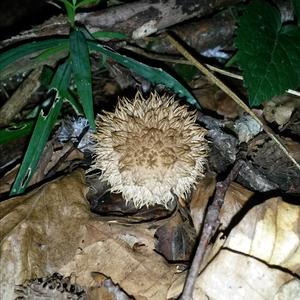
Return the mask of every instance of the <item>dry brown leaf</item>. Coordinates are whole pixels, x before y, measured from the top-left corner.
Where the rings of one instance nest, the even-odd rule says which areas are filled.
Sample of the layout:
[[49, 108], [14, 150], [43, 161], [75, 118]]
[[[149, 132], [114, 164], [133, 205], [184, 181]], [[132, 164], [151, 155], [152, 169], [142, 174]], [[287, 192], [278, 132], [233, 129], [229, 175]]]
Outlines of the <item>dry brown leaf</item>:
[[44, 276], [57, 272], [67, 276], [72, 273], [76, 275], [76, 282], [86, 288], [93, 287], [93, 279], [90, 272], [97, 272], [102, 273], [109, 277], [129, 294], [138, 299], [164, 299], [173, 277], [175, 267], [169, 266], [161, 256], [154, 252], [154, 230], [147, 229], [147, 225], [136, 225], [131, 227], [123, 225], [104, 222], [89, 212], [88, 204], [85, 198], [86, 187], [83, 181], [82, 172], [77, 171], [70, 175], [49, 183], [22, 197], [17, 197], [0, 203], [0, 221], [1, 243], [0, 254], [1, 281], [0, 294], [6, 299], [13, 299], [13, 289], [16, 284], [21, 284], [30, 279]]
[[[195, 299], [208, 299], [225, 300], [232, 299], [275, 300], [294, 300], [299, 299], [300, 291], [300, 279], [292, 274], [300, 274], [300, 207], [285, 202], [279, 198], [272, 198], [260, 205], [254, 206], [231, 232], [225, 243], [218, 238], [211, 250], [209, 262], [198, 277], [194, 294]], [[182, 289], [185, 273], [177, 280], [170, 289], [168, 294], [169, 298], [179, 294]]]
[[239, 106], [227, 95], [224, 92], [217, 89], [212, 84], [207, 84], [198, 88], [193, 90], [193, 92], [200, 103], [201, 107], [205, 108], [205, 109], [213, 111], [224, 117], [229, 119], [233, 119], [237, 117], [241, 114], [241, 110]]
[[10, 189], [16, 177], [18, 171], [19, 165], [18, 165], [12, 169], [4, 175], [4, 176], [0, 178], [0, 194], [9, 192]]
[[[252, 165], [261, 175], [265, 177], [271, 182], [276, 185], [279, 189], [288, 193], [300, 194], [300, 180], [299, 171], [283, 153], [277, 146], [278, 145], [265, 134], [260, 134], [248, 144], [248, 156], [251, 160]], [[285, 144], [290, 154], [296, 159], [300, 157], [300, 148], [298, 143], [288, 138], [280, 137], [281, 141]]]
[[[232, 218], [242, 207], [250, 198], [253, 194], [253, 193], [237, 183], [233, 182], [230, 185], [226, 193], [224, 203], [220, 213], [220, 217], [221, 225], [220, 229], [223, 230], [228, 226]], [[191, 202], [190, 206], [192, 219], [197, 232], [199, 232], [199, 228], [203, 221], [203, 216], [209, 199], [213, 194], [215, 190], [216, 180], [215, 176], [211, 175], [206, 177], [198, 184], [196, 189], [193, 193]]]
[[88, 205], [83, 196], [87, 187], [84, 187], [82, 174], [77, 172], [70, 176], [60, 179], [50, 183], [24, 196], [17, 197], [0, 203], [0, 234], [1, 246], [0, 250], [1, 256], [0, 260], [1, 278], [2, 283], [1, 287], [1, 295], [6, 299], [12, 299], [13, 288], [15, 284], [21, 284], [26, 280], [43, 276], [50, 273], [54, 273], [62, 265], [68, 262], [74, 256], [80, 242], [83, 229], [89, 215], [88, 209]]
[[266, 102], [264, 106], [264, 115], [266, 119], [269, 123], [271, 123], [275, 122], [281, 127], [287, 123], [290, 120], [291, 116], [296, 108], [299, 107], [299, 99], [298, 97], [294, 97], [290, 95], [285, 95], [281, 96], [275, 97], [270, 101]]
[[222, 208], [220, 214], [221, 227], [220, 228], [221, 230], [225, 230], [231, 221], [234, 216], [236, 215], [249, 199], [253, 196], [254, 192], [251, 191], [245, 188], [239, 184], [235, 182], [232, 182], [229, 187], [226, 193], [223, 207]]
[[157, 238], [156, 251], [164, 256], [169, 262], [182, 261], [189, 261], [193, 252], [195, 242], [196, 238], [196, 234], [193, 226], [188, 218], [184, 218], [182, 214], [177, 210], [174, 215], [168, 219], [168, 221], [157, 229], [155, 233], [155, 237]]

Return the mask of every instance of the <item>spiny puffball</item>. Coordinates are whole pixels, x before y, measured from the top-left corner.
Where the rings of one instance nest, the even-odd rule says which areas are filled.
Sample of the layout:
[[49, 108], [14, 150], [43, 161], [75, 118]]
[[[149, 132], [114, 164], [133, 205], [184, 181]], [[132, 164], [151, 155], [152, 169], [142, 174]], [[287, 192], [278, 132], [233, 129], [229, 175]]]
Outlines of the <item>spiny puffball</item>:
[[171, 97], [166, 95], [160, 96], [157, 92], [153, 93], [145, 100], [139, 91], [132, 100], [125, 98], [120, 99], [114, 112], [106, 112], [96, 118], [96, 132], [93, 136], [95, 143], [95, 156], [92, 168], [103, 170], [100, 179], [110, 182], [112, 192], [122, 193], [123, 197], [127, 203], [132, 201], [135, 207], [149, 206], [159, 204], [169, 208], [171, 203], [175, 196], [185, 198], [191, 189], [204, 175], [208, 146], [205, 136], [206, 130], [196, 124], [196, 112], [189, 111], [187, 105], [181, 105]]

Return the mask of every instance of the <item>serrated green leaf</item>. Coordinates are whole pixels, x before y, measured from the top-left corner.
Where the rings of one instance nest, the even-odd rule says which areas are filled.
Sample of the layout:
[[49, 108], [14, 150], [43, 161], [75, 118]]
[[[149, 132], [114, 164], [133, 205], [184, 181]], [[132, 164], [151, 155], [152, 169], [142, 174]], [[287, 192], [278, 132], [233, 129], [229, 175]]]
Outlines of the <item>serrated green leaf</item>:
[[83, 108], [85, 115], [89, 122], [91, 129], [95, 130], [95, 124], [93, 107], [92, 84], [90, 62], [89, 55], [89, 51], [86, 40], [82, 32], [76, 29], [70, 35], [70, 57], [75, 81], [80, 102]]
[[21, 122], [23, 123], [16, 124], [7, 128], [0, 129], [0, 144], [4, 144], [16, 139], [23, 137], [30, 134], [31, 133], [33, 129], [34, 121], [30, 120], [32, 121]]
[[17, 195], [23, 193], [28, 185], [35, 171], [43, 151], [53, 127], [56, 121], [62, 106], [63, 98], [66, 94], [65, 88], [68, 87], [70, 78], [70, 65], [67, 60], [65, 63], [59, 66], [52, 81], [51, 85], [55, 91], [55, 97], [50, 97], [52, 101], [49, 111], [42, 109], [41, 110], [36, 123], [26, 152], [16, 178], [10, 193], [10, 195]]
[[265, 2], [256, 0], [251, 3], [243, 16], [241, 17], [235, 43], [238, 49], [237, 58], [240, 66], [244, 74], [244, 83], [248, 90], [249, 98], [249, 102], [251, 106], [259, 105], [264, 101], [271, 99], [273, 96], [282, 94], [288, 89], [296, 89], [300, 84], [300, 28], [293, 26], [282, 26], [280, 19], [280, 15], [277, 9]]
[[184, 97], [185, 97], [186, 101], [200, 109], [198, 102], [188, 90], [177, 80], [169, 74], [163, 70], [159, 68], [151, 67], [126, 56], [122, 55], [99, 44], [93, 41], [88, 41], [88, 45], [91, 51], [96, 51], [101, 53], [109, 57], [120, 64], [136, 73], [138, 75], [148, 80], [154, 84], [163, 84], [175, 92]]

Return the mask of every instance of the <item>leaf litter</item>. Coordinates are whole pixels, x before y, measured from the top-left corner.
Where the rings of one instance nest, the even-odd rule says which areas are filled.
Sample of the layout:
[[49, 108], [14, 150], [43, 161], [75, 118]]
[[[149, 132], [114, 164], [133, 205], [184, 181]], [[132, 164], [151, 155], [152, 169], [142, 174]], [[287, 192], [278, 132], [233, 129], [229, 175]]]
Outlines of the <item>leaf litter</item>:
[[[87, 187], [84, 182], [83, 171], [76, 171], [71, 174], [46, 184], [26, 195], [13, 198], [0, 204], [1, 219], [0, 223], [1, 235], [1, 294], [6, 299], [13, 299], [14, 287], [32, 279], [46, 276], [57, 272], [66, 276], [75, 276], [76, 283], [82, 287], [88, 295], [99, 295], [99, 287], [91, 274], [103, 274], [121, 287], [127, 294], [137, 299], [170, 299], [180, 293], [186, 272], [177, 274], [176, 268], [177, 264], [171, 264], [154, 250], [156, 242], [154, 235], [161, 221], [142, 223], [131, 225], [108, 219], [103, 219], [89, 211], [89, 204], [86, 199]], [[194, 293], [196, 299], [204, 299], [204, 295], [209, 295], [210, 299], [227, 299], [234, 290], [236, 300], [246, 293], [252, 299], [296, 299], [291, 296], [300, 288], [300, 283], [295, 274], [299, 274], [300, 249], [299, 228], [300, 210], [299, 206], [287, 203], [278, 197], [269, 199], [260, 205], [251, 208], [226, 239], [219, 236], [206, 255], [206, 266], [199, 275]], [[227, 201], [220, 219], [225, 229], [245, 203], [249, 202], [253, 193], [234, 183], [226, 194]], [[201, 195], [200, 188], [194, 194], [200, 204], [202, 203]], [[212, 188], [215, 180], [210, 180]], [[89, 299], [102, 299], [93, 296]], [[198, 205], [193, 204], [193, 210]]]

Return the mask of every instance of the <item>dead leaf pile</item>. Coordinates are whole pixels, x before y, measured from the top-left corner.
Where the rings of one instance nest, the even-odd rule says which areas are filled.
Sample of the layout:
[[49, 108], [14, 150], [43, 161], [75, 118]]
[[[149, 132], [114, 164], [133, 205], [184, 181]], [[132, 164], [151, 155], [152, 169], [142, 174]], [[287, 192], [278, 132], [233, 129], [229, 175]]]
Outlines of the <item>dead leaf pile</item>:
[[[1, 275], [1, 296], [5, 299], [15, 299], [15, 287], [35, 278], [44, 277], [57, 272], [66, 276], [73, 276], [75, 282], [87, 292], [87, 299], [115, 299], [108, 291], [103, 289], [93, 274], [103, 274], [104, 278], [111, 280], [111, 289], [115, 289], [117, 284], [128, 296], [137, 299], [171, 299], [178, 296], [181, 292], [186, 273], [176, 274], [176, 264], [170, 264], [158, 253], [154, 251], [156, 242], [154, 236], [156, 228], [147, 223], [143, 223], [130, 225], [104, 220], [89, 211], [89, 205], [85, 196], [87, 191], [82, 172], [77, 171], [72, 174], [53, 181], [33, 191], [25, 196], [13, 198], [0, 203], [1, 257], [0, 261]], [[246, 294], [248, 299], [296, 299], [300, 292], [300, 231], [299, 227], [300, 207], [283, 201], [279, 198], [272, 198], [249, 209], [241, 220], [236, 219], [245, 203], [252, 201], [253, 193], [246, 190], [237, 184], [232, 184], [227, 194], [221, 217], [223, 228], [233, 227], [226, 240], [220, 235], [206, 255], [206, 266], [199, 275], [194, 293], [194, 299], [242, 299]], [[193, 198], [192, 211], [195, 224], [199, 224], [199, 215], [203, 214], [206, 195], [200, 185]], [[207, 179], [205, 185], [211, 187], [207, 195], [211, 195], [215, 183], [214, 179]], [[104, 298], [104, 294], [110, 295], [111, 298]]]
[[1, 257], [0, 261], [1, 275], [1, 289], [0, 293], [4, 299], [14, 299], [14, 287], [34, 278], [42, 277], [57, 272], [67, 275], [76, 274], [76, 282], [87, 289], [92, 287], [94, 281], [90, 272], [99, 272], [112, 279], [113, 283], [118, 283], [128, 294], [133, 296], [137, 299], [165, 299], [167, 291], [174, 275], [174, 266], [168, 265], [162, 257], [154, 252], [154, 231], [149, 229], [144, 225], [132, 227], [104, 222], [90, 212], [85, 196], [87, 189], [83, 181], [82, 172], [76, 172], [71, 175], [62, 178], [45, 185], [23, 197], [17, 197], [0, 203], [1, 219], [0, 223], [1, 237]]

